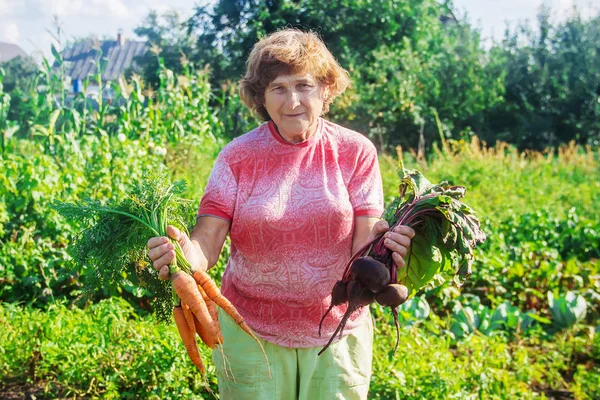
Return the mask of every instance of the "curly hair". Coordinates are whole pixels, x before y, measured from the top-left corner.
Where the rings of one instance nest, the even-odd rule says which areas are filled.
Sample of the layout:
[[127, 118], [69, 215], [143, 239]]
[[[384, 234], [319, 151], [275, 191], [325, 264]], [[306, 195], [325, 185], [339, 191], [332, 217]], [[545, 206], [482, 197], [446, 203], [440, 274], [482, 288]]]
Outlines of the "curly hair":
[[265, 100], [264, 95], [267, 86], [280, 75], [311, 73], [319, 83], [327, 88], [327, 95], [324, 102], [322, 113], [326, 113], [335, 97], [343, 93], [350, 83], [348, 72], [340, 66], [322, 40], [314, 32], [305, 32], [297, 29], [287, 28], [282, 30], [272, 33], [255, 44], [248, 58], [246, 75], [239, 82], [241, 99], [248, 108], [259, 115], [265, 122], [271, 119], [264, 105]]

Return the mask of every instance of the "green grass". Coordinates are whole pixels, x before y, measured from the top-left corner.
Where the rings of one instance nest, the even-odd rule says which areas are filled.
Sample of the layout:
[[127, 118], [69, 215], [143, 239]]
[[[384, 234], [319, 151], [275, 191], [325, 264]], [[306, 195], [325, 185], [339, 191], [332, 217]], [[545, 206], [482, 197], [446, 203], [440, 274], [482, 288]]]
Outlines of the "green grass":
[[[205, 384], [188, 359], [184, 348], [173, 325], [160, 324], [152, 317], [138, 317], [132, 306], [117, 297], [90, 306], [84, 310], [57, 304], [51, 306], [45, 311], [25, 309], [12, 305], [0, 305], [0, 323], [4, 328], [0, 336], [3, 345], [0, 354], [0, 381], [44, 382], [48, 397], [67, 397], [78, 396], [115, 399], [130, 398], [176, 399], [185, 398], [212, 398], [205, 390]], [[209, 382], [214, 386], [215, 380], [210, 366]], [[205, 360], [209, 360], [209, 354], [204, 348], [203, 355]]]
[[[417, 161], [413, 154], [403, 153], [405, 167], [419, 169], [432, 183], [446, 180], [451, 183], [467, 187], [466, 202], [478, 211], [482, 219], [498, 222], [517, 214], [540, 209], [551, 210], [554, 215], [564, 215], [572, 208], [576, 208], [580, 215], [588, 215], [592, 218], [600, 216], [600, 152], [596, 149], [577, 147], [573, 145], [565, 146], [555, 150], [550, 149], [543, 153], [532, 152], [520, 153], [514, 148], [502, 143], [493, 148], [485, 148], [475, 139], [470, 142], [458, 141], [452, 142], [426, 160]], [[380, 161], [386, 194], [388, 198], [396, 193], [399, 180], [396, 174], [397, 159], [390, 156], [383, 156]]]
[[[42, 382], [46, 398], [62, 397], [175, 399], [182, 398], [212, 398], [205, 383], [189, 360], [173, 326], [160, 324], [151, 316], [139, 317], [129, 304], [116, 297], [90, 306], [84, 310], [54, 304], [45, 312], [4, 304], [0, 306], [1, 342], [0, 361], [0, 393], [9, 382]], [[435, 317], [402, 328], [399, 348], [395, 357], [390, 354], [396, 337], [390, 323], [379, 318], [388, 318], [375, 309], [377, 321], [370, 399], [411, 399], [484, 398], [488, 399], [537, 398], [546, 390], [573, 390], [579, 399], [591, 399], [598, 389], [599, 335], [582, 326], [555, 336], [552, 340], [542, 341], [536, 338], [524, 338], [517, 341], [504, 338], [476, 335], [462, 342], [456, 342], [439, 331], [444, 322]], [[204, 347], [201, 354], [208, 367], [207, 386], [217, 392], [216, 379], [209, 352]]]

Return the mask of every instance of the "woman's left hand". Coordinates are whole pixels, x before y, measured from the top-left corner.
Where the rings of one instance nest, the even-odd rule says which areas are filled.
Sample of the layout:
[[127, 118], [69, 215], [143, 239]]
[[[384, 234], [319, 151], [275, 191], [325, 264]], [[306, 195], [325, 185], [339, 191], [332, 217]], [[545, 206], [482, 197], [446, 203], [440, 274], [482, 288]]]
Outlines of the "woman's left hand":
[[405, 259], [412, 239], [415, 235], [415, 231], [411, 228], [404, 225], [398, 225], [391, 231], [387, 232], [389, 229], [389, 224], [384, 220], [379, 220], [373, 227], [373, 234], [378, 235], [385, 231], [385, 239], [384, 246], [393, 251], [392, 258], [398, 268], [401, 268], [405, 266]]

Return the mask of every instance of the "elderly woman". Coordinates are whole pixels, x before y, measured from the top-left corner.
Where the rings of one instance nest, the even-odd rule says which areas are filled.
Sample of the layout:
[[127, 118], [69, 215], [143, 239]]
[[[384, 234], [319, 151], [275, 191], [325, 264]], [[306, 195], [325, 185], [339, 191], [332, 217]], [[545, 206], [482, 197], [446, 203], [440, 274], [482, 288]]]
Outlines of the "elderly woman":
[[[189, 261], [198, 268], [207, 269], [216, 264], [227, 234], [231, 240], [231, 255], [224, 273], [221, 289], [261, 340], [269, 358], [272, 380], [258, 345], [223, 312], [219, 315], [224, 342], [223, 351], [213, 352], [222, 399], [366, 399], [371, 372], [373, 329], [368, 307], [356, 313], [346, 326], [339, 340], [321, 355], [317, 356], [341, 320], [345, 306], [336, 307], [325, 320], [321, 336], [318, 331], [319, 320], [329, 305], [331, 290], [352, 254], [375, 234], [387, 230], [387, 223], [378, 219], [383, 211], [382, 184], [375, 147], [365, 136], [322, 119], [332, 101], [349, 85], [349, 76], [315, 34], [286, 28], [257, 42], [250, 55], [246, 74], [240, 83], [241, 99], [266, 122], [226, 145], [218, 156], [199, 207], [197, 223], [189, 238], [171, 226], [168, 234], [180, 242]], [[401, 268], [414, 230], [400, 226], [395, 232], [388, 232], [387, 247], [393, 251], [393, 259]], [[150, 258], [163, 275], [174, 256], [173, 247], [163, 236], [148, 242]]]

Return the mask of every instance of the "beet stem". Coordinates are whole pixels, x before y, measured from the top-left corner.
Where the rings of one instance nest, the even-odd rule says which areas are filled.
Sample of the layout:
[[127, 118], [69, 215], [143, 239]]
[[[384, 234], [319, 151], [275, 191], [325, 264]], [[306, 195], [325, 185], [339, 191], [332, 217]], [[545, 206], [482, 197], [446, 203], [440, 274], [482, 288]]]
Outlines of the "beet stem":
[[399, 328], [398, 313], [397, 308], [393, 308], [392, 311], [393, 316], [396, 329], [396, 339], [397, 337], [395, 348], [394, 348], [392, 356], [394, 356], [399, 346]]
[[358, 283], [356, 283], [352, 289], [349, 295], [348, 307], [337, 328], [325, 346], [317, 355], [321, 355], [331, 344], [338, 333], [339, 333], [339, 339], [343, 333], [343, 330], [349, 318], [354, 312], [360, 308], [360, 302], [363, 291], [368, 290]]
[[349, 317], [355, 310], [349, 304], [349, 306], [341, 321], [336, 330], [330, 338], [328, 342], [324, 347], [318, 354], [319, 357], [332, 343], [337, 334], [342, 330], [346, 323]]
[[367, 252], [371, 250], [371, 246], [383, 237], [384, 233], [381, 233], [367, 243], [352, 256], [346, 265], [344, 271], [342, 280], [345, 282], [349, 282], [350, 268], [353, 262], [358, 258], [363, 256], [367, 254]]
[[328, 309], [324, 315], [323, 316], [319, 324], [319, 328], [318, 332], [320, 338], [321, 335], [322, 325], [326, 316], [327, 316], [334, 306], [332, 301]]

